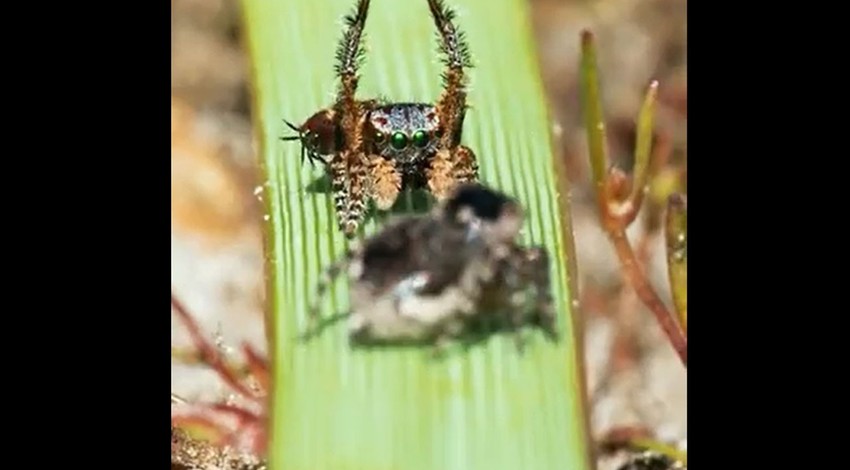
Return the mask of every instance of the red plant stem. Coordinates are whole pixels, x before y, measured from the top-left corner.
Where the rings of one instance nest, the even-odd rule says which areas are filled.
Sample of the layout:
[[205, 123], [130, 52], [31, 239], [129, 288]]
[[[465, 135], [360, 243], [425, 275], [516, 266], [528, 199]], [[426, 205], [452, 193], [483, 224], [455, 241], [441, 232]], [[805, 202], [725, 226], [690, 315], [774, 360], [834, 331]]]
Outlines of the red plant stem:
[[172, 292], [171, 299], [173, 309], [181, 319], [189, 331], [197, 349], [201, 352], [205, 361], [214, 369], [229, 386], [246, 397], [257, 398], [257, 394], [241, 383], [235, 372], [225, 364], [218, 352], [211, 346], [202, 333], [199, 326], [176, 296]]
[[243, 350], [247, 359], [248, 368], [253, 376], [259, 383], [261, 388], [268, 395], [270, 388], [269, 365], [268, 361], [255, 350], [251, 345], [246, 343], [247, 344], [243, 344]]
[[619, 228], [609, 228], [608, 232], [624, 270], [626, 276], [633, 288], [645, 305], [651, 310], [685, 366], [687, 366], [687, 340], [671, 314], [656, 293], [644, 275], [623, 229]]
[[241, 421], [260, 421], [261, 416], [248, 410], [237, 406], [224, 403], [217, 403], [209, 405], [210, 409], [226, 414], [229, 414], [237, 418]]
[[260, 415], [239, 407], [227, 404], [219, 403], [210, 406], [211, 410], [231, 415], [237, 418], [238, 422], [234, 430], [225, 435], [224, 442], [233, 447], [237, 447], [237, 443], [246, 433], [249, 428], [254, 435], [249, 438], [249, 447], [252, 453], [259, 455], [265, 455], [265, 451], [266, 433], [263, 427], [264, 423], [264, 417]]
[[[603, 200], [606, 204], [602, 208], [623, 227], [628, 227], [636, 220], [642, 206], [646, 193], [651, 187], [645, 183], [641, 189], [632, 193], [625, 199], [616, 193], [626, 190], [626, 185], [635, 185], [635, 181], [629, 182], [627, 175], [616, 167], [612, 167], [607, 175]], [[672, 138], [665, 132], [659, 131], [654, 146], [650, 171], [650, 176], [656, 175], [666, 166], [672, 152]]]
[[[203, 365], [208, 366], [203, 352], [192, 346], [184, 349], [176, 348], [172, 348], [172, 359], [177, 361], [182, 364], [187, 365]], [[233, 361], [227, 361], [227, 367], [233, 370], [238, 377], [245, 377], [250, 375], [252, 371], [248, 364], [243, 364]]]

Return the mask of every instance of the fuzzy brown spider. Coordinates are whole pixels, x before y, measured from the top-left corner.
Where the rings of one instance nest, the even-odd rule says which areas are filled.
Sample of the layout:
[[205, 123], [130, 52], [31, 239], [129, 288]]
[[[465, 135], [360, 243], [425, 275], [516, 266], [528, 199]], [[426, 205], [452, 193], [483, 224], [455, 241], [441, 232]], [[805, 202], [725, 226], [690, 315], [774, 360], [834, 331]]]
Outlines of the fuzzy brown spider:
[[438, 200], [443, 200], [456, 184], [478, 180], [478, 167], [475, 152], [460, 143], [467, 106], [466, 76], [464, 69], [472, 66], [468, 46], [463, 33], [452, 23], [455, 13], [440, 0], [427, 0], [438, 33], [439, 47], [445, 66], [442, 76], [443, 90], [436, 104], [402, 102], [390, 103], [378, 99], [361, 100], [356, 97], [360, 67], [365, 56], [362, 39], [370, 1], [359, 0], [354, 13], [345, 16], [346, 28], [337, 50], [335, 71], [340, 83], [335, 104], [315, 113], [299, 126], [284, 120], [298, 134], [280, 139], [300, 142], [302, 163], [306, 156], [312, 165], [315, 161], [323, 163], [330, 175], [339, 228], [351, 238], [359, 227], [368, 201], [373, 200], [378, 209], [384, 211], [392, 207], [401, 191], [408, 188], [425, 188]]
[[[523, 347], [518, 328], [530, 321], [539, 325], [553, 338], [557, 338], [555, 316], [551, 299], [548, 255], [544, 247], [522, 247], [515, 242], [525, 216], [518, 202], [502, 193], [478, 184], [462, 184], [429, 214], [401, 217], [385, 226], [381, 231], [350, 250], [339, 260], [330, 266], [318, 286], [314, 305], [310, 308], [311, 331], [319, 321], [319, 303], [336, 277], [347, 270], [351, 286], [351, 313], [349, 321], [349, 336], [353, 343], [373, 343], [422, 342], [434, 344], [438, 353], [449, 339], [468, 333], [471, 327], [486, 320], [495, 320], [499, 326], [508, 326], [515, 332], [518, 346]], [[535, 290], [534, 313], [530, 315], [525, 303], [528, 288]]]

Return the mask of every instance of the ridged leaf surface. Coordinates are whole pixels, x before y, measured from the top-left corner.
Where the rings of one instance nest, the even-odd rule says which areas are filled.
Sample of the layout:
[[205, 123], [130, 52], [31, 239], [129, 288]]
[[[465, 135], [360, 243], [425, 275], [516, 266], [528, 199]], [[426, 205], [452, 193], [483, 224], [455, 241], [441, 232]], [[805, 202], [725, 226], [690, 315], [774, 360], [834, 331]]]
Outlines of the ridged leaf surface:
[[[568, 210], [566, 198], [559, 196], [546, 106], [525, 2], [521, 0], [453, 0], [448, 3], [458, 11], [457, 23], [467, 34], [476, 67], [471, 70], [470, 111], [466, 119], [464, 141], [478, 153], [482, 180], [519, 198], [529, 211], [523, 242], [545, 244], [552, 255], [553, 288], [560, 318], [561, 343], [553, 345], [537, 332], [521, 356], [509, 336], [497, 336], [467, 351], [453, 351], [445, 361], [431, 361], [425, 348], [350, 350], [344, 320], [325, 329], [320, 336], [305, 344], [295, 337], [306, 327], [306, 309], [322, 269], [342, 252], [346, 243], [336, 226], [330, 193], [322, 188], [320, 169], [301, 164], [298, 144], [277, 139], [289, 133], [281, 119], [299, 122], [332, 102], [336, 86], [333, 70], [334, 49], [342, 31], [342, 16], [353, 8], [353, 0], [243, 0], [243, 11], [253, 79], [254, 112], [259, 154], [267, 181], [262, 194], [267, 209], [266, 235], [269, 320], [273, 374], [270, 459], [275, 470], [520, 470], [583, 470], [591, 467], [587, 456], [577, 336], [571, 314]], [[439, 95], [441, 65], [437, 57], [434, 27], [425, 0], [373, 0], [366, 28], [367, 57], [362, 72], [360, 96], [381, 96], [400, 101], [434, 101]], [[337, 283], [322, 308], [326, 317], [347, 311], [347, 285], [344, 279]], [[372, 234], [381, 221], [371, 220], [365, 227]], [[422, 205], [407, 197], [409, 207]]]

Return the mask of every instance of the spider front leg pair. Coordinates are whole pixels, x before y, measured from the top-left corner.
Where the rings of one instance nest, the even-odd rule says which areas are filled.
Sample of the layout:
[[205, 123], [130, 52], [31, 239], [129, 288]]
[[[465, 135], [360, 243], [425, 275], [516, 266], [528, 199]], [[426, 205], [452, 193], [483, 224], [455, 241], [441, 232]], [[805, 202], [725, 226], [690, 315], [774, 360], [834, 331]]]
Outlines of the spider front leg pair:
[[461, 184], [478, 181], [477, 157], [471, 148], [461, 144], [462, 132], [467, 109], [467, 78], [465, 70], [473, 66], [465, 36], [454, 24], [455, 12], [444, 4], [442, 0], [428, 0], [428, 6], [436, 28], [439, 48], [445, 68], [442, 74], [443, 90], [436, 104], [406, 103], [383, 106], [370, 113], [366, 135], [371, 138], [375, 152], [387, 162], [373, 160], [379, 172], [373, 171], [375, 199], [379, 209], [387, 209], [393, 205], [401, 189], [424, 187], [439, 201], [445, 200], [454, 188]]
[[[355, 87], [345, 86], [350, 82], [356, 84], [356, 61], [349, 61], [353, 67], [340, 66], [337, 70], [343, 84], [337, 106], [344, 140], [343, 150], [333, 156], [330, 163], [336, 207], [341, 229], [350, 237], [358, 229], [368, 199], [372, 199], [379, 210], [388, 210], [393, 206], [402, 190], [425, 186], [438, 201], [443, 201], [458, 184], [478, 181], [477, 158], [471, 149], [460, 144], [466, 109], [466, 69], [472, 66], [467, 43], [464, 36], [453, 23], [454, 12], [443, 4], [443, 0], [427, 0], [438, 35], [438, 42], [446, 68], [443, 74], [443, 91], [436, 105], [421, 103], [396, 103], [382, 104], [375, 101], [359, 102], [354, 99]], [[357, 18], [365, 19], [368, 2], [361, 1], [358, 8], [359, 15], [349, 22], [353, 30], [362, 31], [363, 23], [358, 23]], [[353, 56], [347, 32], [338, 54], [345, 66], [347, 58]], [[339, 102], [352, 104], [340, 106]]]
[[473, 151], [460, 143], [467, 109], [467, 80], [465, 69], [473, 67], [464, 33], [456, 28], [453, 22], [456, 13], [444, 5], [442, 0], [428, 0], [429, 8], [437, 30], [439, 49], [442, 55], [445, 69], [442, 75], [443, 91], [435, 107], [440, 126], [438, 150], [430, 162], [429, 168], [426, 172], [428, 189], [439, 200], [443, 200], [456, 184], [478, 181], [478, 160]]

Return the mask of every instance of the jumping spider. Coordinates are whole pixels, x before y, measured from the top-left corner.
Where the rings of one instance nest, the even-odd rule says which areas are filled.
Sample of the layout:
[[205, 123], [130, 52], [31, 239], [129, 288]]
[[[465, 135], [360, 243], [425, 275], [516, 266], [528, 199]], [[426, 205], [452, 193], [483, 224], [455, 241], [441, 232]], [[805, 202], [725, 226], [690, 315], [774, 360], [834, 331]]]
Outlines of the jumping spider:
[[[525, 215], [518, 202], [504, 194], [481, 185], [467, 183], [458, 186], [430, 214], [401, 217], [389, 223], [378, 233], [346, 252], [345, 256], [330, 266], [318, 286], [314, 305], [310, 309], [310, 327], [315, 327], [319, 318], [319, 302], [335, 279], [346, 269], [351, 283], [351, 313], [349, 321], [349, 336], [353, 343], [424, 342], [434, 344], [438, 353], [447, 341], [470, 331], [473, 326], [492, 321], [515, 330], [518, 347], [522, 346], [518, 328], [530, 321], [539, 325], [553, 338], [557, 338], [555, 315], [551, 299], [548, 255], [544, 247], [523, 247], [515, 243]], [[531, 316], [525, 304], [525, 293], [530, 288], [535, 291], [534, 312]]]
[[466, 109], [466, 77], [463, 69], [472, 66], [464, 34], [453, 24], [454, 12], [443, 4], [443, 0], [427, 0], [438, 34], [440, 51], [444, 57], [443, 91], [436, 104], [403, 102], [391, 103], [375, 99], [363, 100], [356, 98], [360, 67], [365, 56], [362, 40], [370, 0], [359, 0], [355, 12], [345, 17], [347, 28], [338, 46], [335, 71], [340, 83], [335, 104], [313, 114], [300, 127], [284, 120], [298, 134], [280, 139], [301, 142], [301, 159], [308, 157], [311, 164], [318, 160], [325, 165], [331, 177], [335, 208], [340, 229], [350, 238], [360, 225], [368, 199], [374, 200], [378, 209], [384, 211], [392, 207], [401, 191], [407, 188], [427, 188], [437, 200], [443, 200], [456, 184], [478, 180], [478, 166], [474, 152], [460, 143]]

